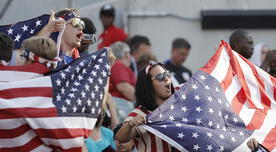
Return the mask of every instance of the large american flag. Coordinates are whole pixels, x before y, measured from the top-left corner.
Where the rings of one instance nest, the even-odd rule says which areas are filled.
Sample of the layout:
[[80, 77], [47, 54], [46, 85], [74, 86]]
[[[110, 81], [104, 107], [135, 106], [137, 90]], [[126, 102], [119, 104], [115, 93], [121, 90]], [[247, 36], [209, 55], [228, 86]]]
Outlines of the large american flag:
[[84, 142], [84, 138], [88, 137], [94, 126], [101, 108], [110, 67], [106, 48], [85, 57], [79, 58], [62, 68], [54, 71], [44, 76], [43, 73], [48, 72], [46, 68], [40, 64], [36, 63], [28, 66], [1, 66], [0, 71], [0, 152], [25, 151], [40, 151], [47, 152], [57, 148], [63, 151], [81, 151]]
[[276, 130], [275, 126], [276, 122], [275, 115], [276, 117], [276, 82], [275, 78], [271, 76], [232, 50], [226, 42], [222, 41], [215, 55], [209, 60], [207, 64], [194, 74], [192, 78], [186, 83], [173, 95], [165, 103], [160, 106], [147, 117], [149, 123], [145, 127], [146, 129], [165, 140], [181, 151], [250, 151], [245, 143], [251, 138], [255, 138], [265, 147], [271, 151], [276, 151]]
[[[45, 14], [28, 20], [23, 21], [13, 24], [5, 25], [1, 25], [0, 28], [0, 32], [7, 34], [10, 37], [14, 40], [14, 50], [21, 48], [22, 44], [23, 41], [28, 38], [35, 35], [47, 24], [50, 17], [50, 15]], [[57, 43], [59, 49], [61, 37], [63, 32], [54, 32], [56, 33], [52, 33], [50, 37]]]

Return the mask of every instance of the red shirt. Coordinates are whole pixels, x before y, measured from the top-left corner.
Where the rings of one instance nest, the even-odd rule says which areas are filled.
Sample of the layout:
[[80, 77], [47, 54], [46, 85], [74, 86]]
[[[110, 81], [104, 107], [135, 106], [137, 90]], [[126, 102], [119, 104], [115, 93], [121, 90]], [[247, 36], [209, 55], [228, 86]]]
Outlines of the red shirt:
[[130, 100], [124, 96], [116, 87], [119, 83], [123, 82], [127, 82], [128, 83], [134, 87], [135, 87], [136, 79], [135, 75], [131, 70], [130, 68], [126, 66], [122, 63], [119, 61], [115, 61], [114, 65], [112, 66], [111, 71], [110, 82], [109, 91], [111, 94], [113, 96], [121, 98], [128, 100]]
[[99, 37], [99, 40], [100, 44], [98, 45], [98, 49], [102, 49], [101, 48], [110, 46], [113, 43], [119, 41], [125, 41], [128, 36], [127, 35], [123, 30], [113, 25], [112, 25], [105, 30], [104, 31]]

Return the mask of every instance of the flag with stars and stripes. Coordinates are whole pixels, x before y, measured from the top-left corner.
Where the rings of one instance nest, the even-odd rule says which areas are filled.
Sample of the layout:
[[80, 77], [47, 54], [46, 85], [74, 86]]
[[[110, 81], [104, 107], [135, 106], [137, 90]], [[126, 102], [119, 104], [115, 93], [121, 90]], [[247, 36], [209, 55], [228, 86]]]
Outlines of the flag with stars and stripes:
[[[50, 17], [50, 15], [44, 14], [44, 15], [24, 21], [19, 22], [14, 24], [5, 25], [1, 25], [0, 28], [0, 32], [3, 33], [4, 33], [10, 37], [14, 40], [14, 50], [21, 48], [22, 44], [22, 42], [32, 36], [34, 36], [47, 24]], [[57, 43], [59, 49], [62, 32], [54, 32], [56, 33], [52, 33], [50, 37]]]
[[110, 67], [108, 59], [107, 47], [90, 55], [75, 60], [61, 69], [57, 69], [45, 75], [42, 74], [48, 71], [42, 64], [36, 63], [24, 66], [0, 66], [0, 150], [1, 152], [26, 151], [41, 151], [46, 152], [55, 149], [59, 149], [63, 151], [80, 151], [84, 143], [84, 138], [88, 137], [96, 122], [101, 109], [102, 101], [103, 101]]
[[215, 151], [250, 151], [246, 144], [249, 139], [256, 138], [260, 144], [270, 151], [275, 151], [276, 132], [275, 127], [276, 121], [275, 117], [276, 113], [276, 82], [275, 78], [271, 76], [232, 50], [226, 42], [222, 41], [219, 48], [213, 57], [209, 60], [207, 64], [195, 73], [191, 79], [187, 82], [163, 104], [147, 116], [148, 124], [144, 127], [149, 131], [160, 137], [181, 151], [204, 151], [208, 152]]

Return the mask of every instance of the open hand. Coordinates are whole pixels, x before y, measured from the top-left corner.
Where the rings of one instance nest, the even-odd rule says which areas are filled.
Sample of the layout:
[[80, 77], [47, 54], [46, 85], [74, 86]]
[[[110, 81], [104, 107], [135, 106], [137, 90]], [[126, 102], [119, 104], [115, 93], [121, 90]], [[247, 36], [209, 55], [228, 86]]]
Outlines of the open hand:
[[57, 19], [55, 18], [55, 14], [53, 10], [51, 10], [51, 15], [48, 21], [48, 24], [45, 26], [47, 26], [47, 30], [52, 33], [54, 32], [58, 32], [63, 30], [64, 27], [66, 22], [65, 21], [65, 20], [61, 18]]
[[116, 59], [116, 58], [113, 53], [111, 49], [112, 48], [108, 48], [108, 55], [110, 63], [110, 67], [111, 66], [115, 63]]

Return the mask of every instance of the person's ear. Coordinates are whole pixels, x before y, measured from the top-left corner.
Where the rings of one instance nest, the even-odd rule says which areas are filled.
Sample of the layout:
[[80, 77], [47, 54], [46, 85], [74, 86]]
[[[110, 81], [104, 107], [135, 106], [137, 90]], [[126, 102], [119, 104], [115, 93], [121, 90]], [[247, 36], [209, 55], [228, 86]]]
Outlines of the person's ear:
[[172, 48], [172, 54], [173, 54], [178, 50], [176, 48]]

